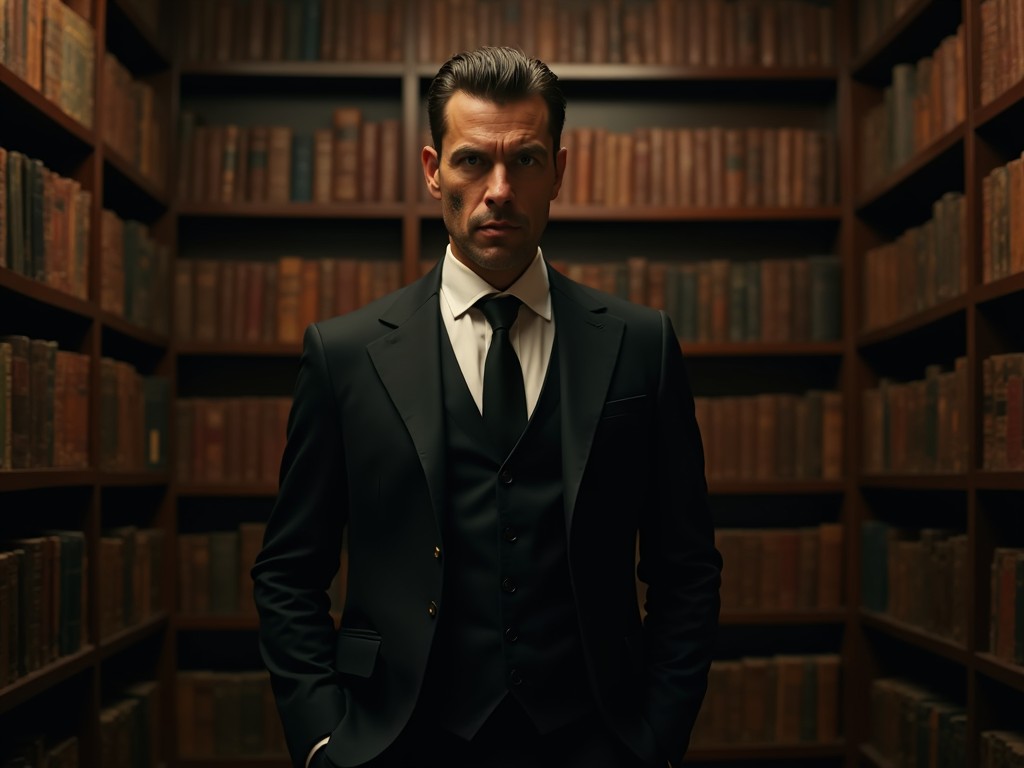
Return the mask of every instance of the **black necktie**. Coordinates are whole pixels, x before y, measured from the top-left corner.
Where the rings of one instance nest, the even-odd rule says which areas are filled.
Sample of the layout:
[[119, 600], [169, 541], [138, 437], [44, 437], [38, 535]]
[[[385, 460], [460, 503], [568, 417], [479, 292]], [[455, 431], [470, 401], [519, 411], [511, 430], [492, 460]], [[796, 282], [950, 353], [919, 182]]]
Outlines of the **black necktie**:
[[488, 431], [494, 438], [502, 457], [509, 454], [525, 429], [527, 422], [527, 414], [524, 381], [520, 362], [509, 338], [509, 329], [516, 319], [521, 302], [513, 295], [498, 297], [486, 297], [477, 303], [493, 329], [492, 337], [485, 361], [483, 385], [483, 418]]

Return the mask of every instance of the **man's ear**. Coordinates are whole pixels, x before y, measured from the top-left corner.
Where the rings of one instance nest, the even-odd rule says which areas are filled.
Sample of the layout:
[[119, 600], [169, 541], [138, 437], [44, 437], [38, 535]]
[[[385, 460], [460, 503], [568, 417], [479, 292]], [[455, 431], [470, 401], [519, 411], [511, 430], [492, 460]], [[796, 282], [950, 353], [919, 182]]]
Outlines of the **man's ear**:
[[551, 200], [557, 198], [564, 179], [568, 151], [566, 147], [561, 147], [555, 156], [555, 182], [552, 191]]
[[421, 153], [421, 160], [425, 181], [429, 192], [434, 199], [441, 200], [441, 192], [439, 180], [439, 166], [440, 160], [437, 152], [432, 146], [424, 146]]

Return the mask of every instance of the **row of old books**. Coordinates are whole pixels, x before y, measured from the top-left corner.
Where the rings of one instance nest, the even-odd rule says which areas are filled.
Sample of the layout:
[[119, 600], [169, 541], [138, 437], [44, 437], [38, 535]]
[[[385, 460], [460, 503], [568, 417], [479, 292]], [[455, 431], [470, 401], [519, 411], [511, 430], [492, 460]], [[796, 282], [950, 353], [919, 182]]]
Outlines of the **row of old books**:
[[87, 556], [84, 535], [81, 531], [57, 530], [6, 541], [0, 546], [0, 688], [80, 650], [87, 641]]
[[179, 126], [179, 199], [189, 202], [226, 203], [255, 202], [287, 203], [294, 202], [394, 202], [400, 199], [401, 128], [398, 119], [367, 120], [358, 107], [338, 107], [333, 110], [331, 126], [304, 132], [285, 125], [264, 126], [204, 125], [193, 111], [183, 112]]
[[139, 528], [133, 524], [108, 529], [102, 533], [99, 544], [100, 561], [97, 567], [100, 583], [98, 611], [99, 615], [100, 638], [104, 639], [150, 618], [164, 610], [163, 601], [162, 570], [165, 530], [155, 528]]
[[167, 178], [167, 150], [169, 145], [167, 109], [154, 85], [136, 77], [111, 53], [105, 51], [102, 70], [104, 99], [106, 104], [102, 118], [104, 142], [144, 177], [163, 189]]
[[781, 654], [770, 657], [744, 657], [739, 659], [713, 661], [709, 672], [707, 693], [693, 730], [691, 748], [731, 746], [738, 744], [833, 744], [839, 737], [840, 684], [841, 660], [839, 654]]
[[723, 612], [836, 610], [842, 606], [842, 561], [843, 538], [841, 523], [827, 523], [811, 527], [772, 529], [720, 528], [715, 531], [715, 541], [726, 565], [722, 572], [721, 605]]
[[161, 708], [160, 703], [161, 687], [157, 681], [144, 681], [128, 687], [117, 701], [105, 706], [100, 710], [99, 723], [99, 742], [102, 768], [158, 768], [161, 764]]
[[950, 700], [946, 696], [912, 681], [900, 678], [879, 678], [871, 682], [869, 716], [871, 745], [886, 764], [904, 768], [926, 765], [938, 768], [952, 768], [968, 765], [966, 732], [968, 716], [964, 707]]
[[886, 32], [891, 24], [913, 5], [913, 0], [860, 0], [855, 4], [856, 14], [856, 24], [857, 46], [858, 50], [862, 51], [876, 41], [882, 33]]
[[932, 203], [932, 218], [919, 225], [907, 229], [893, 241], [865, 251], [862, 269], [863, 282], [862, 317], [862, 330], [878, 329], [964, 293], [967, 284], [968, 254], [965, 198], [962, 192], [951, 190]]
[[122, 472], [134, 472], [166, 469], [168, 465], [168, 439], [170, 404], [170, 381], [167, 377], [142, 375], [130, 363], [103, 356], [100, 361], [100, 431], [99, 467], [105, 471]]
[[[251, 570], [262, 547], [266, 524], [262, 522], [243, 522], [236, 529], [179, 534], [177, 538], [179, 612], [184, 615], [227, 615], [256, 616]], [[332, 613], [340, 615], [345, 595], [347, 561], [343, 550], [340, 562], [342, 564], [328, 591]]]
[[695, 397], [696, 415], [707, 450], [705, 458], [707, 479], [712, 482], [783, 480], [838, 480], [842, 478], [843, 414], [841, 392], [812, 390], [800, 395], [789, 393], [768, 393], [740, 396]]
[[1018, 731], [990, 731], [980, 732], [980, 757], [979, 768], [1018, 768], [1024, 764], [1024, 732]]
[[1024, 666], [1024, 548], [995, 547], [990, 569], [991, 598], [989, 616], [989, 652], [1001, 659], [1011, 663]]
[[196, 484], [245, 483], [276, 484], [284, 448], [287, 420], [292, 400], [286, 397], [228, 397], [224, 398], [180, 398], [176, 400], [177, 459], [175, 466], [179, 482]]
[[202, 759], [236, 757], [285, 757], [287, 753], [283, 732], [271, 689], [269, 675], [264, 671], [220, 672], [207, 670], [179, 671], [176, 682], [177, 731], [178, 757], [182, 759]]
[[46, 167], [42, 161], [19, 152], [0, 147], [0, 268], [8, 268], [21, 275], [41, 281], [54, 288], [85, 300], [88, 295], [90, 216], [92, 193], [74, 179], [61, 176]]
[[18, 76], [84, 126], [93, 127], [93, 74], [95, 63], [95, 31], [89, 22], [60, 0], [5, 0], [0, 7], [0, 38], [5, 44], [0, 46], [0, 64]]
[[326, 61], [397, 62], [404, 59], [405, 1], [401, 0], [265, 0], [188, 0], [185, 4], [186, 20], [180, 41], [182, 59], [187, 62], [264, 61]]
[[178, 341], [265, 342], [299, 343], [308, 324], [351, 311], [400, 287], [401, 281], [401, 263], [396, 259], [371, 259], [344, 257], [307, 259], [295, 256], [284, 256], [275, 261], [196, 259], [177, 259], [175, 266], [175, 337]]
[[967, 358], [962, 356], [955, 358], [953, 370], [944, 370], [941, 365], [932, 364], [925, 367], [925, 378], [907, 382], [899, 382], [885, 378], [879, 380], [878, 386], [865, 389], [862, 394], [863, 422], [863, 464], [865, 474], [958, 474], [968, 471], [968, 426], [971, 414], [967, 394]]
[[794, 127], [657, 127], [640, 127], [628, 132], [616, 132], [600, 127], [580, 127], [564, 131], [561, 142], [568, 150], [566, 175], [555, 204], [607, 206], [681, 206], [689, 208], [810, 207], [833, 205], [837, 202], [837, 156], [834, 132]]
[[1024, 352], [993, 355], [982, 360], [982, 438], [982, 465], [984, 469], [998, 471], [1015, 471], [1024, 470]]
[[421, 62], [443, 61], [454, 52], [484, 45], [514, 45], [547, 62], [636, 64], [702, 67], [769, 67], [834, 66], [834, 14], [832, 5], [795, 0], [559, 0], [553, 3], [542, 0], [420, 0], [416, 51]]
[[170, 247], [154, 238], [147, 226], [138, 221], [122, 219], [112, 211], [105, 209], [101, 213], [100, 272], [100, 305], [102, 309], [117, 315], [142, 328], [164, 335], [169, 333], [171, 253]]
[[[982, 278], [985, 283], [1024, 272], [1024, 153], [1005, 164], [995, 168], [982, 179]], [[1024, 10], [1020, 13], [1024, 19]]]
[[891, 69], [891, 84], [883, 89], [882, 100], [860, 118], [860, 188], [868, 190], [913, 157], [917, 153], [964, 121], [966, 114], [966, 98], [964, 52], [964, 29], [961, 23], [954, 35], [946, 36], [932, 54], [912, 63], [899, 63]]
[[90, 359], [87, 354], [59, 349], [56, 341], [32, 338], [22, 335], [0, 336], [0, 470], [54, 468], [83, 468], [89, 466], [89, 429]]
[[861, 594], [863, 607], [960, 645], [966, 646], [968, 565], [968, 538], [966, 534], [938, 528], [907, 530], [876, 520], [864, 520], [861, 529]]
[[1024, 77], [1024, 7], [1022, 0], [982, 0], [979, 9], [981, 24], [981, 61], [980, 94], [982, 106], [989, 103]]
[[822, 255], [803, 258], [780, 258], [740, 260], [717, 259], [694, 261], [667, 262], [636, 256], [614, 262], [552, 262], [552, 266], [578, 282], [620, 297], [666, 311], [681, 341], [700, 343], [741, 342], [823, 342], [839, 340], [841, 333], [841, 265], [837, 256]]
[[0, 768], [79, 768], [79, 739], [74, 736], [51, 741], [44, 735], [40, 734], [27, 738], [23, 735], [12, 738], [10, 743], [0, 746]]

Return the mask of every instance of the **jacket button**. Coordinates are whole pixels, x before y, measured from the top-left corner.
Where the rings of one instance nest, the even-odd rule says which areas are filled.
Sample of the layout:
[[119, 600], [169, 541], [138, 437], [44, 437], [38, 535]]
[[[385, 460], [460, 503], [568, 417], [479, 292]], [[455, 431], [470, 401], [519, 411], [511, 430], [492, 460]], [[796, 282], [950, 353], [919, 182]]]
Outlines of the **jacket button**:
[[506, 468], [501, 471], [499, 476], [502, 483], [506, 485], [510, 485], [513, 480], [513, 475], [511, 469]]
[[510, 627], [505, 630], [504, 636], [507, 642], [511, 643], [515, 643], [518, 639], [518, 633], [514, 628]]
[[440, 559], [441, 555], [441, 549], [439, 546], [435, 546], [434, 549], [433, 554], [435, 558], [436, 559]]
[[507, 577], [502, 580], [501, 587], [505, 592], [510, 594], [516, 591], [517, 587], [514, 581], [510, 578]]
[[509, 679], [511, 683], [515, 686], [519, 686], [523, 683], [523, 679], [518, 669], [513, 668], [509, 674]]
[[438, 607], [435, 601], [430, 601], [428, 605], [427, 611], [429, 616], [433, 618], [437, 616], [438, 611]]
[[514, 528], [510, 527], [506, 527], [503, 531], [503, 537], [506, 542], [511, 543], [515, 542], [517, 539], [517, 535]]

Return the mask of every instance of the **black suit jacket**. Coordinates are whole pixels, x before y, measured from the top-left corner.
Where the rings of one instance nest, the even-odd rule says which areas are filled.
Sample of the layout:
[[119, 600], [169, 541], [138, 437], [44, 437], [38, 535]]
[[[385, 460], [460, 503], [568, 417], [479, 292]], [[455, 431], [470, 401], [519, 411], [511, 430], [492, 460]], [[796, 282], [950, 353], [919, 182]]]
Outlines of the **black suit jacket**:
[[[269, 670], [293, 762], [301, 768], [314, 742], [331, 733], [326, 755], [338, 766], [356, 765], [380, 753], [400, 732], [416, 705], [441, 604], [442, 579], [459, 577], [445, 570], [439, 520], [446, 510], [444, 420], [440, 371], [439, 265], [428, 276], [356, 312], [310, 326], [306, 331], [280, 478], [280, 490], [253, 573], [263, 658]], [[721, 558], [715, 548], [704, 475], [703, 453], [690, 389], [677, 339], [665, 314], [582, 287], [549, 268], [560, 368], [565, 516], [573, 591], [592, 690], [609, 723], [633, 749], [653, 762], [682, 759], [704, 692], [718, 617]], [[348, 593], [340, 632], [334, 632], [326, 591], [338, 566], [342, 529], [348, 524]], [[646, 621], [641, 625], [635, 580], [637, 531], [640, 537], [639, 576], [648, 584]]]

